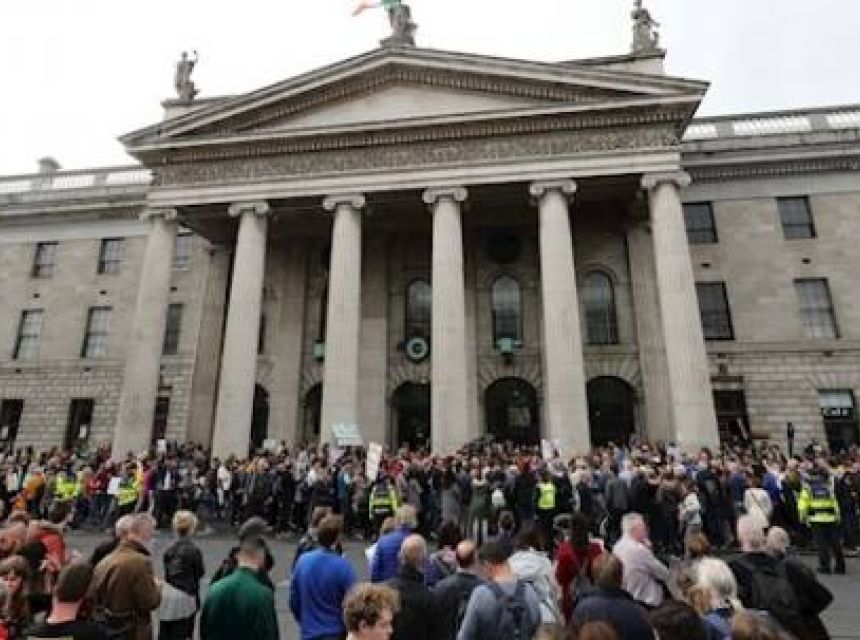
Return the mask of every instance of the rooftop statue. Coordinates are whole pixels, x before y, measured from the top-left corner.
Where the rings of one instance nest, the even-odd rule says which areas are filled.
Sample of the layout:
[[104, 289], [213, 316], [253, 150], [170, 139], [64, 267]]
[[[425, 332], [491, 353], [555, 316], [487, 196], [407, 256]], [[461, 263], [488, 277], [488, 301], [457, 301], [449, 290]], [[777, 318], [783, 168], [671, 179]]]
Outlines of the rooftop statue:
[[643, 7], [643, 0], [634, 0], [634, 8], [631, 14], [633, 21], [633, 34], [632, 53], [651, 53], [659, 51], [659, 35], [657, 28], [660, 26], [658, 22], [652, 18], [650, 13], [647, 8]]
[[352, 15], [358, 15], [367, 9], [382, 8], [387, 11], [393, 34], [381, 41], [382, 46], [415, 46], [414, 33], [417, 25], [411, 20], [411, 8], [400, 0], [360, 0]]
[[200, 56], [195, 49], [193, 59], [189, 58], [188, 53], [183, 51], [181, 55], [181, 59], [177, 62], [174, 82], [176, 91], [179, 99], [188, 102], [192, 101], [199, 92], [191, 79], [191, 75], [196, 64]]

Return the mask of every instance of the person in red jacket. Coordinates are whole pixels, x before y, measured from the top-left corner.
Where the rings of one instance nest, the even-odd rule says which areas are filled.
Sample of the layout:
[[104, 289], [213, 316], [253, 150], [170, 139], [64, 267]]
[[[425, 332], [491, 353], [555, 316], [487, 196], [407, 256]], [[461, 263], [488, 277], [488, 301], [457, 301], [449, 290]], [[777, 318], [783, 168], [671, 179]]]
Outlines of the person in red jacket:
[[566, 622], [570, 623], [576, 602], [587, 594], [582, 592], [586, 590], [594, 583], [593, 561], [602, 554], [604, 549], [600, 541], [589, 540], [588, 521], [581, 513], [575, 513], [570, 522], [570, 535], [559, 546], [556, 552], [556, 578], [562, 590], [562, 609]]

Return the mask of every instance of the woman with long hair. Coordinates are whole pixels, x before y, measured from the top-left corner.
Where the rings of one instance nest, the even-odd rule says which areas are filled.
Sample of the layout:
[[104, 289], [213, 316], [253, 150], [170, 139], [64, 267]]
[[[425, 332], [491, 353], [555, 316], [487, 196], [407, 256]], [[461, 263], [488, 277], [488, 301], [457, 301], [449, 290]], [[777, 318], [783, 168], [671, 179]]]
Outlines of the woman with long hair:
[[159, 640], [192, 640], [196, 614], [200, 606], [199, 591], [199, 583], [205, 572], [202, 553], [190, 538], [198, 526], [198, 518], [191, 511], [179, 510], [173, 517], [172, 526], [177, 539], [164, 551], [164, 571], [165, 581], [172, 589], [165, 588], [162, 594], [162, 605], [159, 611]]
[[582, 513], [575, 513], [570, 522], [569, 533], [565, 540], [561, 542], [556, 552], [556, 579], [561, 589], [562, 595], [561, 599], [562, 611], [566, 621], [570, 622], [576, 602], [586, 595], [589, 586], [593, 584], [594, 578], [592, 565], [595, 559], [603, 553], [603, 544], [597, 540], [591, 540], [589, 536], [589, 521]]
[[0, 577], [6, 589], [6, 597], [0, 612], [0, 618], [6, 630], [8, 640], [16, 640], [24, 637], [24, 631], [32, 622], [32, 609], [29, 597], [28, 584], [30, 571], [27, 562], [22, 556], [13, 555], [0, 562]]

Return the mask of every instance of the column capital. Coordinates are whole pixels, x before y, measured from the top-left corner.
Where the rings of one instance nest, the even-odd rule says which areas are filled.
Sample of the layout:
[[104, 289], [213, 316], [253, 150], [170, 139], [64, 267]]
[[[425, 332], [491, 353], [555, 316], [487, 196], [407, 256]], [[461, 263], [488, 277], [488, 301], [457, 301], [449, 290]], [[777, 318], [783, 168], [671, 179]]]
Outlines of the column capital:
[[687, 187], [691, 184], [691, 177], [687, 172], [681, 171], [672, 171], [674, 172], [651, 173], [642, 174], [641, 187], [646, 190], [650, 191], [660, 185], [669, 183], [680, 189]]
[[561, 179], [557, 180], [545, 180], [532, 182], [529, 187], [529, 192], [532, 197], [540, 199], [549, 192], [558, 191], [563, 195], [569, 198], [573, 196], [577, 189], [577, 185], [575, 181], [571, 179]]
[[178, 213], [175, 208], [152, 208], [150, 209], [145, 209], [139, 216], [140, 220], [145, 221], [161, 218], [166, 221], [172, 221], [177, 219]]
[[264, 217], [271, 213], [271, 208], [267, 201], [262, 200], [258, 201], [240, 202], [230, 204], [228, 208], [228, 215], [231, 217], [239, 217], [246, 213], [249, 213], [257, 216]]
[[340, 205], [346, 204], [357, 210], [364, 208], [366, 204], [366, 200], [363, 194], [359, 193], [350, 193], [348, 194], [341, 194], [328, 196], [323, 199], [323, 207], [327, 212], [332, 212]]
[[437, 203], [440, 199], [449, 198], [458, 203], [464, 202], [468, 196], [468, 190], [464, 187], [456, 186], [454, 187], [432, 187], [428, 188], [423, 192], [422, 197], [424, 203], [431, 206]]

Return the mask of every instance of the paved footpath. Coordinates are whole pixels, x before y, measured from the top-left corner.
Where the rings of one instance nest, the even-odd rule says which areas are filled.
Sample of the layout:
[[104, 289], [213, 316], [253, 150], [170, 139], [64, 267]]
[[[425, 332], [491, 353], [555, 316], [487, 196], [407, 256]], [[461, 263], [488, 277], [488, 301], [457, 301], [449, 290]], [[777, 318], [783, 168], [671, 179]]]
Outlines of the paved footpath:
[[[833, 603], [823, 617], [833, 640], [860, 640], [860, 559], [848, 558], [848, 574], [844, 576], [822, 576], [822, 580], [836, 596]], [[299, 640], [298, 629], [289, 611], [288, 602], [288, 573], [295, 552], [296, 542], [270, 539], [269, 544], [276, 562], [272, 578], [277, 583], [276, 604], [282, 640]], [[207, 576], [213, 573], [234, 543], [233, 539], [222, 535], [196, 537], [195, 541], [204, 553]], [[89, 533], [74, 532], [71, 536], [71, 547], [88, 555], [95, 546], [107, 537]], [[363, 544], [350, 542], [346, 547], [347, 555], [362, 578], [367, 578], [367, 567]], [[162, 552], [170, 542], [169, 535], [160, 532], [153, 546], [154, 557], [158, 559], [155, 571], [160, 574], [164, 571], [160, 561]], [[810, 556], [803, 558], [813, 567], [815, 559]], [[209, 580], [204, 578], [204, 592]]]

